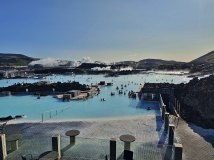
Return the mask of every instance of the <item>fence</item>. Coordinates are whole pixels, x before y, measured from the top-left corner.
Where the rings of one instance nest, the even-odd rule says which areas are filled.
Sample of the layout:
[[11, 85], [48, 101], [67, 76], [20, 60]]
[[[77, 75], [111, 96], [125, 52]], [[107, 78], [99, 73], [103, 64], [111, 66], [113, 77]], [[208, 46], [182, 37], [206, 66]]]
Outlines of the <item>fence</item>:
[[[50, 117], [45, 120], [49, 119], [53, 118], [51, 117], [57, 116], [60, 111], [62, 112], [67, 109], [71, 107], [69, 106], [70, 107], [61, 108], [59, 109], [46, 111], [41, 113], [42, 117], [42, 123], [43, 123], [45, 119], [44, 115], [45, 113], [49, 113], [49, 116], [47, 117]], [[53, 114], [52, 115], [52, 113], [53, 113]]]
[[[175, 127], [175, 123], [177, 128], [178, 127], [179, 119], [180, 115], [177, 113], [180, 113], [180, 105], [177, 99], [177, 102], [175, 98], [174, 99], [172, 102], [169, 102], [169, 107], [172, 113], [172, 115], [166, 112], [166, 108], [165, 104], [164, 104], [160, 93], [160, 106], [161, 116], [164, 121], [164, 129], [167, 133], [168, 131], [168, 145], [173, 145], [172, 150], [172, 158], [177, 160], [181, 160], [182, 159], [182, 155], [183, 149], [182, 144], [179, 143], [176, 137]], [[177, 119], [177, 123], [176, 121]]]

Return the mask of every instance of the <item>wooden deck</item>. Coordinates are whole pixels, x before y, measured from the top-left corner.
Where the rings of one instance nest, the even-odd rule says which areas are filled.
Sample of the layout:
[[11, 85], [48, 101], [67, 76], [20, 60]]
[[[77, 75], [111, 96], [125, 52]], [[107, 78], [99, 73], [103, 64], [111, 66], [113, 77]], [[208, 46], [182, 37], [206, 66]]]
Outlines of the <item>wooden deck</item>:
[[140, 85], [137, 90], [136, 93], [140, 93], [142, 88], [143, 88], [144, 85]]

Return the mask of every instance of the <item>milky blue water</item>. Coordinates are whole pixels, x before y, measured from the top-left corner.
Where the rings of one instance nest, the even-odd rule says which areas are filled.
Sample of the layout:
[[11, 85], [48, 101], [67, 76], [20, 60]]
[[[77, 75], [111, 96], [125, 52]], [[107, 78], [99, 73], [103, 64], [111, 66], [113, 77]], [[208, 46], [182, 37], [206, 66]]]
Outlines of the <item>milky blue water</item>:
[[[51, 120], [58, 120], [62, 121], [67, 120], [81, 119], [114, 118], [122, 118], [139, 116], [150, 115], [155, 115], [160, 113], [156, 109], [157, 102], [141, 102], [138, 98], [134, 99], [128, 98], [128, 95], [118, 94], [117, 87], [121, 88], [121, 84], [126, 85], [128, 87], [123, 87], [123, 91], [127, 92], [131, 90], [136, 91], [141, 83], [147, 82], [154, 83], [154, 82], [159, 83], [167, 82], [174, 83], [188, 82], [191, 78], [186, 78], [186, 76], [154, 74], [140, 74], [136, 75], [130, 75], [115, 77], [104, 77], [104, 75], [86, 75], [66, 76], [59, 75], [55, 76], [49, 76], [46, 80], [53, 82], [59, 82], [57, 81], [66, 82], [69, 80], [73, 81], [77, 81], [83, 84], [99, 83], [101, 81], [109, 82], [113, 82], [113, 86], [108, 86], [102, 87], [99, 95], [89, 99], [86, 101], [78, 101], [62, 102], [60, 99], [52, 98], [52, 96], [42, 97], [38, 100], [36, 96], [27, 95], [23, 96], [14, 96], [0, 97], [0, 117], [20, 115], [26, 115], [26, 118], [21, 119], [21, 121], [33, 121], [31, 120], [41, 121], [41, 113], [46, 111], [59, 109], [64, 108], [69, 106], [70, 108], [63, 111], [58, 111], [57, 116], [55, 111], [51, 112]], [[8, 86], [18, 82], [21, 83], [33, 83], [39, 81], [34, 79], [12, 79], [8, 80], [0, 80], [0, 87], [4, 86]], [[49, 120], [50, 114], [49, 112], [44, 114], [44, 120]], [[153, 109], [148, 112], [147, 108], [149, 106]], [[115, 92], [115, 96], [110, 95], [111, 92]], [[99, 99], [104, 98], [106, 101], [104, 102]]]

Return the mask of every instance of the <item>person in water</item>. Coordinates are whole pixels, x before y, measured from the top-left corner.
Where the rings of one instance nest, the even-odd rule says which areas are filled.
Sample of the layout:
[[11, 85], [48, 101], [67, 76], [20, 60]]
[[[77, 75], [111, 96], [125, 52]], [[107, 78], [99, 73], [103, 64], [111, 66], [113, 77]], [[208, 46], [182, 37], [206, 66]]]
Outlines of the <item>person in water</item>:
[[152, 107], [148, 106], [147, 110], [151, 110], [151, 108]]

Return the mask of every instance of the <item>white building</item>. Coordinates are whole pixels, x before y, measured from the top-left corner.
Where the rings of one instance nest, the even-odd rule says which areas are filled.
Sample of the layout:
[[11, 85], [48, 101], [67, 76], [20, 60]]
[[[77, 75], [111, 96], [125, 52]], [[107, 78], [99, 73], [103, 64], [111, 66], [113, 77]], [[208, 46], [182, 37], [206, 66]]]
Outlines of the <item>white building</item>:
[[13, 69], [15, 70], [11, 70], [3, 71], [3, 77], [6, 78], [13, 78], [19, 76], [19, 77], [23, 77], [27, 76], [27, 73], [24, 71], [20, 71]]

